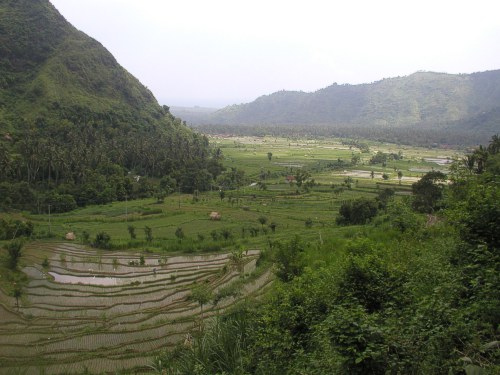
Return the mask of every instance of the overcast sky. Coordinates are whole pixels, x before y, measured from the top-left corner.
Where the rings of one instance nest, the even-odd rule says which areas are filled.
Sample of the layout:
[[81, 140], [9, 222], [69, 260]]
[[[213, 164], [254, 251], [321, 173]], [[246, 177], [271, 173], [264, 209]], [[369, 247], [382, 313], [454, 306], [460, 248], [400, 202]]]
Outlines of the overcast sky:
[[112, 0], [50, 0], [69, 22], [103, 44], [123, 66], [151, 90], [161, 104], [172, 106], [192, 106], [221, 107], [226, 105], [251, 101], [259, 96], [282, 90], [314, 91], [336, 82], [353, 84], [374, 82], [383, 78], [408, 75], [420, 70], [454, 73], [468, 73], [487, 70], [500, 69], [500, 2], [496, 0], [341, 0]]

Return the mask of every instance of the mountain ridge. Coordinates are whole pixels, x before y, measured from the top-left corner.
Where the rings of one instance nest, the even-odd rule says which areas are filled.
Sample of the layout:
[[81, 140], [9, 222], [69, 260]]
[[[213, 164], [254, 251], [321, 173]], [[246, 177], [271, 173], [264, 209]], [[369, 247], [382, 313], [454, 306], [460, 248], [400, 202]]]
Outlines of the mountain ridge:
[[[0, 32], [4, 36], [0, 38], [0, 53], [3, 57], [0, 66], [3, 79], [0, 80], [0, 130], [16, 130], [15, 120], [9, 111], [16, 112], [16, 117], [34, 121], [41, 116], [57, 113], [61, 107], [68, 107], [77, 112], [83, 107], [92, 107], [92, 111], [105, 116], [117, 111], [130, 120], [154, 122], [165, 114], [151, 92], [119, 64], [111, 53], [99, 42], [78, 30], [68, 22], [48, 0], [20, 0], [18, 1], [4, 1], [0, 8]], [[11, 95], [14, 90], [18, 95]]]
[[[500, 118], [497, 114], [500, 107], [500, 70], [495, 70], [468, 74], [452, 74], [420, 71], [404, 77], [387, 78], [375, 82], [355, 85], [346, 84], [340, 85], [334, 84], [310, 93], [299, 91], [280, 91], [267, 95], [263, 95], [252, 102], [223, 108], [204, 119], [204, 123], [240, 125], [281, 125], [382, 126], [420, 126], [455, 127], [463, 129], [478, 128], [490, 132], [499, 131]], [[483, 126], [474, 122], [481, 119], [487, 125]], [[488, 118], [488, 112], [495, 118]]]

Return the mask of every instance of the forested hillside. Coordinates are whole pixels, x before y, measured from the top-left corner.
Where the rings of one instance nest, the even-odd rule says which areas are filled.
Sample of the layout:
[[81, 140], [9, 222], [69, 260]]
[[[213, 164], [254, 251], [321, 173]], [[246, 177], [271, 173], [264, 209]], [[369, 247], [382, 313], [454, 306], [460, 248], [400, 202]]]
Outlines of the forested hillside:
[[[208, 189], [211, 180], [220, 172], [218, 161], [212, 158], [207, 139], [191, 131], [165, 107], [160, 106], [150, 91], [124, 69], [102, 45], [70, 25], [47, 0], [1, 0], [0, 5], [0, 153], [0, 204], [5, 207], [46, 209], [49, 203], [57, 210], [61, 211], [90, 203], [103, 203], [118, 199], [149, 195], [156, 191], [161, 195], [176, 189], [187, 191]], [[157, 182], [162, 178], [164, 182], [160, 189]]]
[[351, 85], [339, 85], [335, 84], [312, 93], [283, 91], [260, 97], [251, 103], [231, 106], [220, 110], [205, 119], [204, 124], [270, 126], [268, 125], [318, 126], [336, 128], [350, 128], [355, 127], [377, 129], [410, 129], [458, 131], [471, 131], [484, 134], [488, 138], [500, 130], [500, 70], [479, 73], [455, 75], [442, 73], [420, 72], [404, 77], [386, 79], [369, 84]]

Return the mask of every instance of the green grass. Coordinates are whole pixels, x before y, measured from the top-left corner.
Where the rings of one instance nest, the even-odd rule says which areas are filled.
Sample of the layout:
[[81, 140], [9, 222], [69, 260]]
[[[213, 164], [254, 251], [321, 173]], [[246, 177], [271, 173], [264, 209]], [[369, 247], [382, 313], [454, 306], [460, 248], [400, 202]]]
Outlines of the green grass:
[[[129, 368], [145, 366], [148, 356], [183, 340], [183, 336], [200, 318], [200, 307], [185, 298], [193, 283], [206, 282], [213, 287], [219, 300], [217, 306], [204, 306], [204, 314], [208, 318], [233, 305], [235, 299], [248, 299], [266, 292], [268, 284], [269, 263], [250, 273], [232, 274], [237, 270], [228, 259], [206, 268], [194, 266], [179, 272], [168, 271], [170, 257], [214, 254], [253, 250], [265, 251], [263, 258], [269, 260], [269, 248], [274, 241], [287, 241], [298, 234], [305, 245], [305, 261], [312, 268], [334, 263], [358, 237], [375, 236], [382, 243], [398, 234], [388, 230], [378, 230], [367, 227], [339, 227], [335, 221], [341, 202], [360, 197], [375, 198], [384, 187], [396, 189], [396, 199], [411, 192], [411, 182], [354, 177], [352, 187], [335, 196], [331, 184], [340, 184], [345, 180], [344, 170], [329, 170], [328, 163], [340, 159], [349, 162], [356, 149], [350, 150], [335, 140], [312, 141], [249, 137], [213, 140], [225, 152], [224, 166], [242, 168], [248, 178], [246, 185], [227, 193], [222, 201], [218, 191], [201, 193], [197, 201], [190, 195], [174, 193], [160, 203], [151, 198], [82, 208], [63, 214], [39, 215], [16, 213], [14, 217], [32, 220], [39, 240], [29, 244], [19, 266], [27, 272], [5, 272], [5, 254], [1, 258], [0, 299], [5, 312], [0, 311], [5, 323], [0, 324], [0, 334], [16, 335], [13, 325], [31, 327], [39, 336], [59, 338], [52, 343], [40, 342], [29, 347], [37, 352], [29, 363], [32, 369], [42, 367], [49, 371], [63, 371], [85, 365], [92, 369], [98, 368], [98, 336], [113, 334], [117, 341], [108, 348], [107, 355], [128, 360], [121, 362]], [[405, 177], [422, 175], [409, 170], [427, 168], [444, 169], [436, 164], [421, 161], [424, 157], [452, 156], [454, 152], [441, 153], [431, 149], [403, 148], [404, 159], [385, 166], [367, 164], [371, 154], [361, 154], [361, 163], [350, 169], [394, 173], [394, 166], [402, 170]], [[101, 275], [113, 274], [129, 278], [111, 293], [109, 288], [101, 286], [58, 284], [43, 276], [49, 271], [89, 277], [89, 268]], [[73, 245], [60, 242], [70, 230], [76, 233], [76, 244], [81, 244], [85, 231], [92, 242], [98, 232], [107, 232], [111, 238], [111, 250], [94, 249], [89, 246], [72, 251]], [[296, 173], [298, 164], [308, 170], [318, 184], [307, 192], [285, 182], [285, 176]], [[13, 281], [23, 283], [22, 309], [18, 315], [10, 295]], [[63, 338], [55, 333], [64, 328], [72, 348], [82, 346], [80, 352], [69, 349], [66, 354], [57, 351], [65, 347]], [[370, 151], [397, 152], [401, 149], [393, 145], [370, 143]], [[261, 169], [266, 172], [267, 191], [249, 185], [260, 180]], [[143, 229], [147, 226], [152, 228], [153, 239], [148, 243]], [[146, 266], [130, 265], [129, 260], [139, 261], [141, 254], [146, 260]], [[210, 220], [209, 213], [218, 211], [223, 218], [219, 221]], [[10, 368], [23, 360], [14, 356], [7, 364]], [[185, 236], [181, 241], [174, 235], [180, 226]], [[129, 225], [135, 226], [136, 239], [130, 239]], [[57, 367], [45, 353], [50, 353], [63, 367]], [[6, 345], [4, 349], [15, 354], [17, 347]], [[268, 220], [264, 226], [258, 222], [262, 215]], [[46, 256], [49, 262], [48, 268], [41, 267]], [[267, 152], [273, 152], [272, 160], [268, 161]], [[269, 223], [276, 223], [274, 233]], [[94, 349], [84, 353], [85, 346]], [[147, 356], [140, 351], [148, 349]], [[12, 217], [2, 213], [2, 218]], [[153, 276], [153, 266], [158, 277]]]
[[[212, 138], [213, 144], [223, 150], [225, 167], [243, 169], [248, 182], [237, 190], [228, 191], [222, 202], [217, 191], [202, 193], [198, 202], [190, 195], [175, 193], [167, 197], [163, 203], [157, 203], [155, 199], [136, 200], [82, 208], [69, 213], [46, 215], [23, 215], [35, 223], [35, 231], [41, 238], [50, 234], [56, 239], [63, 239], [66, 233], [72, 231], [76, 233], [77, 241], [81, 243], [83, 233], [88, 232], [91, 242], [97, 233], [104, 231], [110, 235], [113, 249], [131, 248], [135, 251], [180, 252], [202, 252], [204, 246], [229, 250], [233, 247], [242, 246], [246, 248], [266, 248], [269, 238], [276, 240], [286, 239], [292, 234], [299, 234], [307, 240], [317, 238], [320, 231], [327, 238], [340, 229], [334, 224], [341, 202], [363, 196], [374, 198], [382, 188], [395, 188], [398, 196], [410, 194], [412, 181], [404, 178], [417, 178], [424, 173], [415, 171], [432, 169], [445, 170], [443, 166], [422, 160], [426, 158], [452, 158], [458, 155], [456, 151], [405, 147], [369, 141], [370, 153], [361, 153], [355, 148], [349, 148], [336, 139], [307, 140], [266, 137], [246, 137], [224, 138]], [[298, 191], [297, 185], [285, 183], [285, 177], [296, 173], [299, 166], [310, 171], [317, 184], [310, 192]], [[384, 168], [381, 164], [369, 165], [369, 158], [378, 151], [403, 154], [402, 160], [388, 162]], [[346, 189], [339, 195], [335, 195], [331, 186], [342, 184], [351, 170], [365, 171], [365, 177], [352, 176], [352, 190]], [[359, 165], [344, 169], [332, 169], [328, 164], [339, 159], [349, 163], [353, 155], [361, 156]], [[266, 216], [268, 224], [272, 222], [277, 225], [274, 234], [267, 225], [262, 227], [257, 220], [261, 216]], [[226, 241], [212, 240], [212, 234], [215, 230], [220, 236], [223, 231], [231, 233]], [[144, 230], [147, 225], [153, 230], [153, 242], [147, 243]], [[259, 182], [262, 171], [265, 175], [266, 190], [260, 190], [254, 183]], [[221, 221], [210, 221], [209, 213], [216, 210], [223, 216]], [[178, 241], [174, 233], [180, 226], [185, 235], [184, 241]], [[128, 225], [135, 226], [136, 240], [131, 240], [128, 230]], [[399, 184], [395, 168], [403, 172], [403, 180]], [[382, 172], [391, 176], [387, 181], [380, 178]], [[312, 219], [312, 228], [306, 228], [304, 222]], [[376, 179], [368, 178], [372, 169], [376, 174]], [[259, 229], [257, 236], [251, 235], [251, 230]], [[268, 160], [268, 152], [272, 152], [272, 159]]]

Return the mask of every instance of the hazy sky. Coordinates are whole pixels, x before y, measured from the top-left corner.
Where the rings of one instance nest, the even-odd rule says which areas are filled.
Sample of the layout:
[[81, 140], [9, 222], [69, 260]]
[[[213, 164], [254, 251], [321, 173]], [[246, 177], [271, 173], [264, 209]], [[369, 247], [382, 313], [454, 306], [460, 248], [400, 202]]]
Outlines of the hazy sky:
[[50, 0], [69, 22], [103, 44], [123, 66], [151, 90], [161, 104], [176, 105], [222, 106], [251, 101], [259, 96], [281, 90], [315, 91], [336, 82], [353, 84], [373, 82], [384, 78], [407, 75], [419, 70], [453, 73], [468, 73], [487, 70], [500, 69], [500, 2], [496, 0], [341, 0], [133, 0]]

